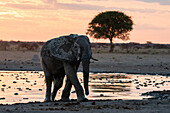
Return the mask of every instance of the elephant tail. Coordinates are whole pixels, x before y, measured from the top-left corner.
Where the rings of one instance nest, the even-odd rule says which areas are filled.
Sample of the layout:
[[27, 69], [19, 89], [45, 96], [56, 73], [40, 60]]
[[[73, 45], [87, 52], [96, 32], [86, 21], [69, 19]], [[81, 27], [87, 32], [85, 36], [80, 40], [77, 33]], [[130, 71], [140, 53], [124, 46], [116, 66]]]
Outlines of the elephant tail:
[[98, 59], [91, 57], [92, 60], [97, 61], [98, 61]]

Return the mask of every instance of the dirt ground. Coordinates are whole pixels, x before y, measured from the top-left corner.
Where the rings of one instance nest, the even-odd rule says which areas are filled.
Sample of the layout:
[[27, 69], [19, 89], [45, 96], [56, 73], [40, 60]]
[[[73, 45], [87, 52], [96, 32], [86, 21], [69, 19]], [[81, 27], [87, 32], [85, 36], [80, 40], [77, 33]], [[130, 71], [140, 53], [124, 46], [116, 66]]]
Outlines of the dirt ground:
[[97, 62], [92, 62], [91, 65], [91, 71], [95, 71], [100, 72], [98, 71], [109, 72], [113, 72], [118, 73], [116, 72], [126, 73], [151, 74], [170, 74], [170, 59], [169, 61], [170, 55], [168, 54], [153, 54], [155, 55], [149, 54], [116, 54], [106, 53], [104, 54], [100, 53], [102, 54], [94, 54], [93, 56], [100, 60]]
[[[169, 57], [170, 59], [170, 54], [124, 54], [104, 53], [95, 53], [94, 52], [93, 57], [98, 59], [100, 61], [95, 61], [91, 60], [90, 69], [91, 72], [111, 72], [120, 73], [118, 72], [124, 73], [128, 73], [147, 74], [158, 74], [169, 75], [170, 73], [170, 62]], [[26, 52], [18, 51], [0, 51], [0, 70], [41, 70], [41, 67], [40, 62], [38, 59], [34, 60], [32, 56], [36, 56], [40, 57], [39, 52], [34, 52], [24, 51]], [[80, 71], [82, 71], [82, 68], [80, 64], [79, 72]]]
[[0, 108], [0, 112], [3, 113], [38, 113], [36, 112], [43, 113], [72, 113], [76, 112], [81, 113], [122, 113], [146, 113], [169, 113], [169, 110], [170, 102], [167, 101], [153, 100], [148, 101], [148, 100], [105, 100], [90, 100], [92, 101], [84, 102], [80, 102], [82, 103], [76, 102], [57, 102], [39, 103], [40, 102], [23, 104], [5, 105], [1, 105]]
[[[101, 113], [112, 113], [116, 112], [123, 113], [125, 112], [130, 113], [141, 113], [145, 112], [150, 113], [169, 113], [170, 107], [170, 100], [168, 99], [164, 100], [157, 99], [153, 100], [92, 100], [85, 102], [79, 103], [74, 101], [69, 103], [67, 102], [55, 102], [41, 103], [39, 102], [23, 104], [5, 105], [0, 105], [0, 113], [24, 113], [22, 112], [30, 113], [49, 113], [58, 112], [69, 113], [71, 112], [92, 113], [96, 112]], [[92, 56], [100, 61], [91, 61], [90, 68], [90, 72], [100, 72], [131, 73], [153, 74], [170, 75], [170, 59], [169, 61], [170, 55], [168, 54], [124, 54], [104, 53], [96, 53]], [[40, 60], [36, 57], [39, 56], [39, 52], [34, 52], [24, 51], [26, 52], [18, 51], [0, 51], [0, 70], [41, 70]], [[79, 72], [82, 68], [80, 65]]]

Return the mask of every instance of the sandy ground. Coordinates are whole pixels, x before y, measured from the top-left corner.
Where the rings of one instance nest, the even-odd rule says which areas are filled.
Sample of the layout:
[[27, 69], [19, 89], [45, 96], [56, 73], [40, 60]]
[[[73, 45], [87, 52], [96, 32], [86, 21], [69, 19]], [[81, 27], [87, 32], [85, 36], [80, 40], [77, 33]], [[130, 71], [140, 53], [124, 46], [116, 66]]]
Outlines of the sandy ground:
[[116, 72], [126, 73], [151, 74], [170, 74], [170, 59], [169, 61], [170, 55], [160, 54], [150, 55], [152, 54], [118, 54], [102, 53], [100, 54], [94, 54], [93, 56], [100, 60], [97, 62], [91, 63], [91, 71], [104, 72]]
[[[100, 61], [91, 61], [90, 67], [90, 71], [93, 72], [111, 72], [120, 73], [118, 72], [124, 73], [153, 74], [158, 74], [169, 75], [170, 73], [170, 62], [169, 57], [170, 59], [170, 54], [153, 54], [155, 55], [149, 54], [123, 54], [105, 53], [96, 53], [92, 55]], [[39, 61], [33, 59], [33, 56], [36, 55], [39, 57], [39, 52], [32, 52], [12, 51], [0, 51], [0, 70], [41, 70], [41, 66]], [[80, 64], [79, 72], [80, 71], [82, 71], [82, 68]]]
[[[78, 103], [74, 101], [69, 103], [67, 102], [58, 102], [38, 103], [40, 102], [23, 104], [5, 105], [0, 105], [0, 113], [20, 113], [27, 112], [32, 113], [41, 112], [39, 113], [61, 112], [65, 113], [70, 112], [92, 113], [96, 112], [103, 113], [112, 113], [116, 112], [123, 113], [125, 112], [130, 113], [141, 113], [145, 112], [150, 113], [169, 113], [170, 107], [170, 99], [156, 99], [152, 100], [111, 100], [113, 101], [105, 100], [91, 100], [87, 102]], [[127, 73], [134, 73], [153, 74], [157, 74], [170, 75], [170, 55], [160, 54], [150, 55], [152, 54], [124, 54], [104, 53], [97, 53], [92, 55], [100, 61], [91, 61], [90, 68], [90, 72], [113, 72], [120, 73], [118, 72]], [[33, 52], [11, 51], [0, 51], [0, 70], [41, 70], [39, 59], [35, 58], [35, 56], [39, 56], [39, 52]], [[82, 68], [80, 65], [79, 72]]]

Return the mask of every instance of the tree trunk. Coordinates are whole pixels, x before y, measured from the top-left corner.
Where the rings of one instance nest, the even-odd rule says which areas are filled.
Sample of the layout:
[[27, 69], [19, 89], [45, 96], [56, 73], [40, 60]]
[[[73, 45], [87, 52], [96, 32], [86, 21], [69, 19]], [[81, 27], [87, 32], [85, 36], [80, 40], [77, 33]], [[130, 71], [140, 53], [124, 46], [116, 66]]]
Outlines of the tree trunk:
[[110, 48], [109, 52], [113, 52], [114, 46], [112, 40], [112, 38], [110, 38]]

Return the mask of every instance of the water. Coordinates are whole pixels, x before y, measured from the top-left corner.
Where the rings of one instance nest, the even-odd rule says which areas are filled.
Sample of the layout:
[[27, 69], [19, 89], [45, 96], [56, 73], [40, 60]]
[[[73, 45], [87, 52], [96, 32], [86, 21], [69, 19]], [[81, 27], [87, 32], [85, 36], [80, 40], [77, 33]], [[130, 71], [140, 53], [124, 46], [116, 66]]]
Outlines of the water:
[[[92, 74], [91, 72], [89, 82], [90, 95], [86, 97], [89, 99], [94, 99], [92, 100], [99, 99], [126, 99], [124, 100], [131, 99], [140, 99], [147, 98], [140, 95], [142, 93], [150, 91], [166, 90], [170, 90], [170, 77], [166, 76], [156, 75], [157, 76], [149, 75], [139, 75], [115, 73], [104, 73]], [[0, 104], [5, 104], [22, 103], [33, 102], [38, 101], [43, 102], [45, 97], [45, 88], [44, 73], [41, 71], [9, 71], [0, 71]], [[59, 100], [61, 97], [62, 91], [64, 87], [65, 81], [64, 79], [64, 83], [63, 86], [58, 92], [55, 100]], [[70, 98], [73, 99], [77, 99], [76, 95], [74, 87], [73, 87], [71, 91], [71, 95]], [[81, 83], [83, 86], [83, 81], [82, 74], [81, 72], [78, 72], [78, 76]]]

